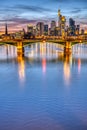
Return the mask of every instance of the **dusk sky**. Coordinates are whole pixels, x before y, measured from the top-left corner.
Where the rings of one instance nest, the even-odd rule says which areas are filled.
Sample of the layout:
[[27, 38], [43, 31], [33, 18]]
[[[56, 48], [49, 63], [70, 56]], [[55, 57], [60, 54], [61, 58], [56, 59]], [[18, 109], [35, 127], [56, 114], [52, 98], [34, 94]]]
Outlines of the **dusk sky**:
[[59, 8], [64, 16], [66, 16], [67, 22], [67, 24], [70, 17], [71, 17], [77, 22], [75, 23], [82, 25], [80, 26], [86, 29], [87, 23], [87, 0], [13, 0], [3, 0], [1, 1], [0, 2], [0, 31], [1, 33], [4, 29], [4, 25], [6, 21], [9, 25], [9, 30], [11, 31], [15, 31], [19, 30], [24, 27], [24, 28], [30, 23], [34, 24], [38, 21], [45, 21], [43, 22], [48, 23], [52, 20], [56, 20], [56, 21], [58, 20], [57, 13]]

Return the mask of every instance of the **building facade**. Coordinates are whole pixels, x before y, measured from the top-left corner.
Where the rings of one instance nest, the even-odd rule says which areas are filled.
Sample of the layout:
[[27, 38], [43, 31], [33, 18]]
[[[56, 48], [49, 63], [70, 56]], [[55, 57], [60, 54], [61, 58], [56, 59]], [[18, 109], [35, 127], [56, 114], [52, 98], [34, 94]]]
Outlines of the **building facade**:
[[41, 36], [44, 35], [44, 23], [42, 22], [38, 22], [36, 26], [36, 34], [37, 36]]
[[60, 10], [58, 10], [58, 21], [59, 31], [59, 35], [64, 37], [65, 36], [65, 32], [66, 20], [65, 16], [62, 16]]

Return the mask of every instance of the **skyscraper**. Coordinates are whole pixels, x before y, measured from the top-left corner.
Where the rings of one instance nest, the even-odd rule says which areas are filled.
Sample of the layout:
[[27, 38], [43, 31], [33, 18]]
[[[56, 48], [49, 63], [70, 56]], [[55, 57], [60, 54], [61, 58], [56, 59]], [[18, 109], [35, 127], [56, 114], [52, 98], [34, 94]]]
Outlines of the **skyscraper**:
[[44, 35], [44, 23], [42, 22], [38, 22], [36, 26], [36, 28], [37, 36], [41, 36]]
[[50, 31], [50, 35], [53, 36], [55, 35], [56, 23], [55, 21], [51, 21], [51, 27], [50, 25], [51, 30]]
[[74, 36], [75, 34], [75, 27], [76, 29], [75, 25], [75, 21], [71, 18], [69, 20], [69, 31], [71, 36]]
[[55, 21], [51, 21], [51, 30], [54, 31], [56, 27], [56, 22]]
[[58, 18], [59, 16], [58, 20], [59, 32], [60, 32], [59, 35], [64, 36], [65, 36], [65, 30], [66, 20], [65, 16], [62, 16], [60, 10], [58, 10]]
[[80, 29], [80, 25], [77, 25], [75, 30], [75, 34], [78, 35], [79, 35]]
[[29, 24], [28, 26], [27, 24], [27, 32], [33, 34], [33, 25]]
[[44, 35], [48, 35], [48, 25], [46, 25], [48, 24], [44, 25]]
[[85, 32], [84, 29], [81, 29], [81, 35], [84, 35]]

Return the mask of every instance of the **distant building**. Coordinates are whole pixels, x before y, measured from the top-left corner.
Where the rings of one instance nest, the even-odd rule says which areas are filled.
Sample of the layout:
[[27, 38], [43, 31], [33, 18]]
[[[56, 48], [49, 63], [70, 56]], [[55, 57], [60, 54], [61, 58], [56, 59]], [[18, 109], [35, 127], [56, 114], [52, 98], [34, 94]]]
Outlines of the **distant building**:
[[36, 36], [36, 26], [33, 26], [33, 35]]
[[51, 28], [49, 28], [48, 30], [48, 34], [50, 37], [51, 33]]
[[70, 34], [70, 30], [69, 26], [66, 26], [66, 36], [69, 36]]
[[3, 39], [11, 39], [10, 34], [8, 34], [8, 26], [6, 22], [5, 27], [5, 32], [2, 36]]
[[33, 25], [29, 25], [31, 24], [27, 25], [27, 33], [29, 33], [33, 34]]
[[24, 38], [25, 34], [25, 29], [21, 30], [15, 33], [15, 39], [20, 39]]
[[5, 35], [8, 35], [8, 31], [7, 22], [5, 25]]
[[44, 35], [44, 23], [42, 22], [38, 22], [36, 26], [36, 30], [37, 36], [41, 36]]
[[55, 21], [51, 21], [51, 26], [50, 26], [52, 31], [54, 31], [56, 27], [56, 22]]
[[56, 27], [55, 30], [55, 36], [58, 36], [60, 32], [59, 27]]
[[44, 35], [47, 36], [48, 34], [48, 25], [46, 25], [48, 24], [44, 25]]
[[34, 30], [35, 32], [34, 27], [32, 24], [28, 24], [27, 27], [27, 32], [24, 37], [24, 38], [29, 39], [30, 39], [34, 38], [35, 34]]
[[77, 25], [75, 30], [75, 34], [78, 35], [79, 35], [80, 29], [80, 25]]
[[84, 29], [81, 29], [81, 35], [84, 35], [85, 33]]
[[75, 27], [75, 22], [71, 17], [69, 20], [69, 34], [70, 36], [74, 36], [75, 35], [76, 25]]
[[65, 16], [62, 16], [60, 10], [58, 10], [58, 20], [59, 32], [60, 37], [61, 36], [65, 36], [65, 32], [66, 20]]
[[56, 22], [55, 21], [51, 21], [50, 29], [51, 27], [50, 35], [52, 36], [56, 35], [55, 34]]

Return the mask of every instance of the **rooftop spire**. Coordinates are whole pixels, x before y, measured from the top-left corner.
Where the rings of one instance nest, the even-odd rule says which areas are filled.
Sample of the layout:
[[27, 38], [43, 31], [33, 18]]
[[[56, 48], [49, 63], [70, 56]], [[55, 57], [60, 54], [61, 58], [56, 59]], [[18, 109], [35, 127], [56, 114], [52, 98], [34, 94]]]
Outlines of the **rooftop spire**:
[[8, 35], [8, 31], [7, 22], [5, 25], [5, 35]]

